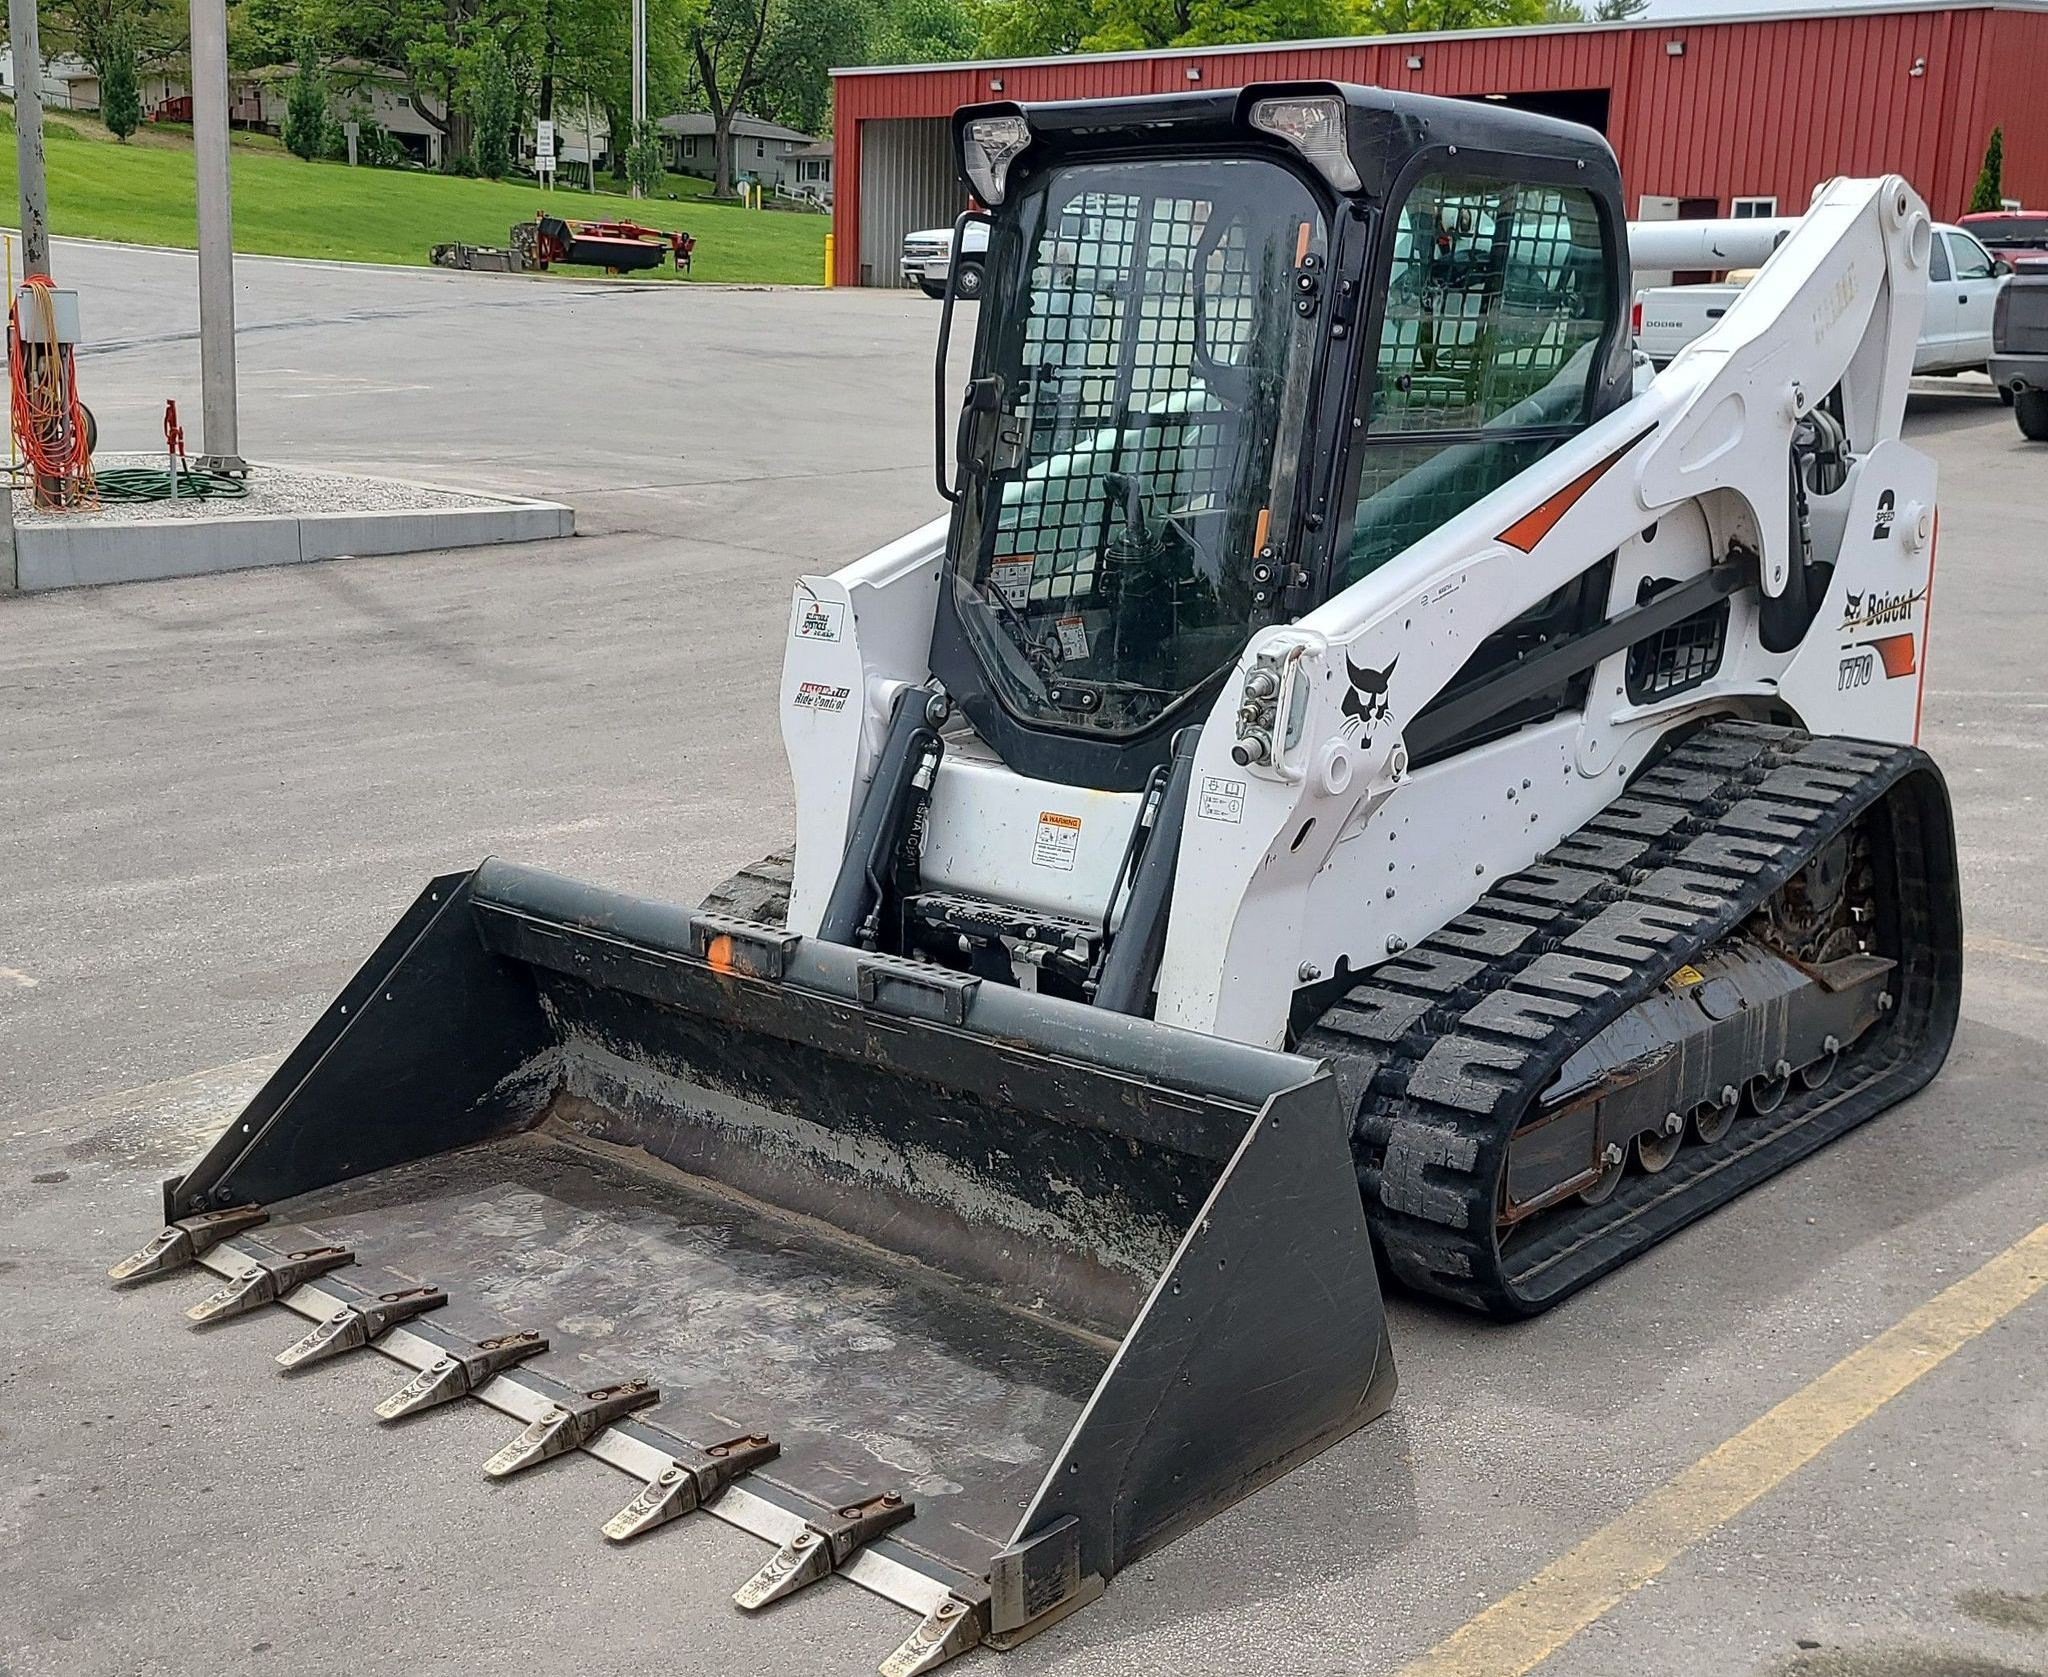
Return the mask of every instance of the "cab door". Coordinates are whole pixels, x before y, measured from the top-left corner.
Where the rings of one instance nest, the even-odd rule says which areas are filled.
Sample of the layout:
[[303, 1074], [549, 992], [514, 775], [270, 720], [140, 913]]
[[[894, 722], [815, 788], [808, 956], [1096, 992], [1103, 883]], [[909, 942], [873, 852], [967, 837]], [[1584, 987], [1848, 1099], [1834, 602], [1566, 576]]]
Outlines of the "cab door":
[[1951, 350], [1954, 365], [1977, 366], [1987, 361], [1992, 351], [1992, 315], [1999, 282], [1992, 257], [1972, 236], [1959, 230], [1945, 235], [1950, 245], [1956, 298], [1955, 335]]
[[1956, 289], [1945, 235], [1937, 232], [1929, 243], [1929, 279], [1921, 332], [1915, 351], [1914, 368], [1915, 373], [1936, 371], [1950, 366], [1957, 331], [1956, 314]]

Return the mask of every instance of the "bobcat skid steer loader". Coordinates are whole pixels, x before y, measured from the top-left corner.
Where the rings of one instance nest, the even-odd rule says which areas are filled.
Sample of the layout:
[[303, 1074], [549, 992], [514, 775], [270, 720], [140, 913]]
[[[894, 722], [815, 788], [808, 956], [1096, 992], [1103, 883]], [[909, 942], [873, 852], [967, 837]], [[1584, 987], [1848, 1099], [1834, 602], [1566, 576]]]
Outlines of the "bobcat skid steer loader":
[[274, 1302], [311, 1321], [285, 1365], [369, 1345], [409, 1370], [387, 1419], [467, 1396], [511, 1417], [494, 1476], [579, 1450], [632, 1481], [606, 1538], [681, 1543], [700, 1508], [775, 1547], [735, 1599], [754, 1611], [835, 1573], [920, 1615], [883, 1670], [906, 1677], [982, 1642], [1008, 1647], [1092, 1599], [1117, 1570], [1378, 1416], [1395, 1386], [1377, 1273], [1498, 1317], [1533, 1314], [1924, 1084], [1945, 1056], [1958, 1004], [1961, 940], [1951, 819], [1941, 777], [1916, 745], [1933, 561], [1935, 473], [1898, 435], [1928, 269], [1929, 217], [1900, 179], [1831, 182], [1716, 328], [1638, 390], [1626, 330], [1629, 258], [1615, 159], [1593, 132], [1509, 110], [1319, 83], [1115, 102], [974, 106], [954, 120], [963, 178], [991, 219], [971, 379], [939, 477], [951, 516], [794, 593], [780, 698], [797, 802], [797, 844], [686, 910], [496, 862], [434, 881], [246, 1111], [166, 1195], [167, 1229], [116, 1276], [209, 1270], [200, 1322]]

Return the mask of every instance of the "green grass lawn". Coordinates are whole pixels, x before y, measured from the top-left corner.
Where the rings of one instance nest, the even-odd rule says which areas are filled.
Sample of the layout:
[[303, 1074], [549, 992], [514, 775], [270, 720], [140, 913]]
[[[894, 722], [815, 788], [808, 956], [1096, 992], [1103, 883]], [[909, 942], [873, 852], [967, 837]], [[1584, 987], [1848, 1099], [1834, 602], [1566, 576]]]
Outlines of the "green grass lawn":
[[[671, 174], [661, 197], [637, 203], [614, 194], [459, 178], [406, 170], [378, 170], [300, 161], [266, 137], [236, 135], [233, 151], [234, 233], [238, 252], [426, 266], [434, 243], [453, 241], [503, 247], [510, 225], [546, 207], [563, 216], [596, 219], [623, 216], [695, 236], [694, 281], [732, 283], [820, 283], [828, 217], [798, 212], [752, 211], [707, 201], [708, 182]], [[55, 233], [191, 248], [195, 242], [193, 165], [188, 133], [146, 127], [126, 146], [71, 113], [50, 113], [46, 120], [46, 166], [51, 227]], [[14, 179], [15, 151], [10, 110], [0, 131], [0, 171]], [[566, 273], [589, 276], [598, 270], [569, 268]]]

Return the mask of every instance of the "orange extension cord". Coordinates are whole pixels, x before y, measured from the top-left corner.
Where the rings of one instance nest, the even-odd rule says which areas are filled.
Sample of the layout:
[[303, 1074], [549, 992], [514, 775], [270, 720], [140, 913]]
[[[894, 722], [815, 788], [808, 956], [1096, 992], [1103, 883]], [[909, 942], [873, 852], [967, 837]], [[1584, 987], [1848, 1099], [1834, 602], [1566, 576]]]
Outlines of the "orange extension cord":
[[[8, 323], [13, 432], [30, 473], [33, 504], [42, 509], [83, 508], [96, 504], [97, 497], [83, 408], [78, 397], [72, 351], [65, 346], [29, 352], [22, 342], [17, 302], [10, 302]], [[38, 345], [53, 345], [56, 337], [54, 304], [48, 295], [52, 282], [46, 275], [28, 275], [25, 281], [37, 309]]]

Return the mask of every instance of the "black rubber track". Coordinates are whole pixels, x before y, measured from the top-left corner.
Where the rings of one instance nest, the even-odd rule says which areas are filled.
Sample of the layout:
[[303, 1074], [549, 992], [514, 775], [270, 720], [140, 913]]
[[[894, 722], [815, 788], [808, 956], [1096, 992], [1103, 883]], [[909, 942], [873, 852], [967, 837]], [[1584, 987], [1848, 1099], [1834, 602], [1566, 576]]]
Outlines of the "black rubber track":
[[[1330, 1063], [1356, 1104], [1354, 1143], [1366, 1205], [1385, 1266], [1408, 1285], [1505, 1318], [1534, 1314], [1926, 1084], [1947, 1055], [1961, 994], [1961, 925], [1954, 838], [1946, 788], [1933, 762], [1916, 748], [1814, 737], [1788, 728], [1725, 721], [1700, 730], [1535, 866], [1502, 880], [1465, 914], [1371, 973], [1303, 1035], [1298, 1051]], [[1510, 1140], [1570, 1054], [1752, 914], [1828, 840], [1868, 815], [1878, 876], [1877, 951], [1896, 957], [1889, 1013], [1844, 1052], [1831, 1081], [1815, 1091], [1798, 1088], [1769, 1117], [1745, 1116], [1714, 1144], [1689, 1143], [1661, 1175], [1629, 1175], [1611, 1199], [1596, 1208], [1575, 1200], [1524, 1225], [1503, 1253], [1495, 1219]]]
[[774, 852], [718, 884], [698, 905], [701, 910], [778, 927], [786, 925], [793, 878], [793, 847]]

